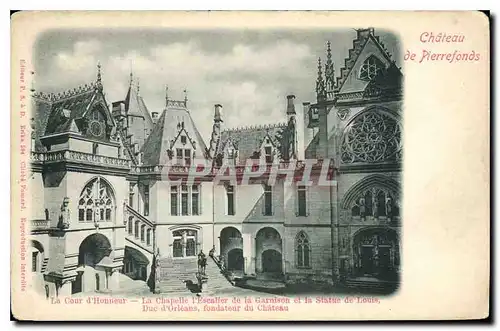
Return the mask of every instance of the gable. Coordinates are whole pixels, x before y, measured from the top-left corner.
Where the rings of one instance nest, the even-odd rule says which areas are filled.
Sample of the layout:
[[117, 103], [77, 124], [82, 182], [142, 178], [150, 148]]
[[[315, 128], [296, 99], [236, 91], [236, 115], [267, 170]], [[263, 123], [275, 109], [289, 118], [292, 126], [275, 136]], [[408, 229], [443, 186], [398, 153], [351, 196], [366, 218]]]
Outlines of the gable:
[[370, 81], [367, 80], [360, 79], [360, 75], [361, 69], [363, 65], [366, 60], [373, 56], [377, 59], [387, 68], [391, 65], [391, 61], [388, 55], [372, 35], [368, 36], [365, 43], [350, 70], [350, 71], [343, 82], [340, 87], [339, 93], [345, 93], [365, 91], [364, 90]]

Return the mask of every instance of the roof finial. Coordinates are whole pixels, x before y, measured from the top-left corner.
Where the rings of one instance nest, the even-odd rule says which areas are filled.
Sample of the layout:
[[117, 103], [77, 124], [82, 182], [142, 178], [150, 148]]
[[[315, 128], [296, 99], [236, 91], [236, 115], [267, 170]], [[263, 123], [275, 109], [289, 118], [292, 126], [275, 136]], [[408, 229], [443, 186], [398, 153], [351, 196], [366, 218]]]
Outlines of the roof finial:
[[327, 61], [325, 65], [325, 79], [327, 96], [329, 97], [333, 97], [335, 76], [334, 65], [334, 64], [332, 60], [331, 48], [331, 44], [329, 40], [327, 43]]
[[184, 89], [184, 99], [185, 107], [187, 107], [187, 103], [188, 99], [187, 94], [187, 89]]
[[137, 81], [137, 95], [139, 95], [140, 91], [140, 80], [138, 76]]
[[169, 106], [168, 105], [168, 99], [169, 101], [168, 94], [168, 85], [165, 85], [165, 107]]
[[326, 98], [326, 92], [323, 78], [322, 71], [321, 58], [318, 58], [318, 75], [316, 83], [316, 89], [317, 99], [318, 101], [325, 100]]
[[132, 87], [133, 81], [133, 71], [132, 62], [130, 59], [130, 72], [129, 87]]
[[100, 61], [98, 61], [97, 66], [97, 75], [96, 86], [99, 91], [102, 91], [103, 88], [101, 78], [101, 66]]

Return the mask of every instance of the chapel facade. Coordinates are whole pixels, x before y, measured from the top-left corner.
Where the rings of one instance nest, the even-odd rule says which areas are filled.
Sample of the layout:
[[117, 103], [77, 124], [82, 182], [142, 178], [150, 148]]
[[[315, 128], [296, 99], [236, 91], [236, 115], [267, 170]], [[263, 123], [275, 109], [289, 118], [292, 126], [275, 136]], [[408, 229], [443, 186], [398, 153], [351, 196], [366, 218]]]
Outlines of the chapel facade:
[[[32, 269], [36, 289], [48, 296], [92, 292], [121, 291], [129, 280], [149, 282], [151, 275], [154, 256], [159, 256], [163, 267], [172, 272], [186, 269], [189, 264], [195, 264], [199, 253], [213, 251], [222, 266], [242, 278], [274, 279], [287, 284], [318, 283], [334, 286], [345, 284], [355, 287], [380, 281], [398, 283], [400, 270], [402, 126], [402, 73], [371, 28], [359, 30], [339, 75], [335, 75], [329, 42], [324, 66], [319, 59], [316, 88], [317, 100], [313, 103], [303, 102], [303, 118], [297, 115], [294, 95], [283, 97], [283, 122], [243, 128], [226, 128], [221, 105], [214, 105], [211, 137], [203, 138], [198, 130], [186, 95], [183, 100], [172, 100], [166, 87], [164, 108], [160, 111], [149, 111], [132, 76], [124, 99], [108, 104], [103, 89], [100, 65], [95, 83], [57, 94], [34, 93], [32, 97], [32, 132], [30, 189], [32, 193], [31, 248]], [[298, 154], [298, 143], [304, 146], [305, 158], [327, 162], [338, 185], [332, 186], [306, 185], [298, 181], [287, 182], [286, 176], [279, 176], [269, 185], [270, 171], [265, 171], [242, 182], [244, 170], [258, 165], [284, 170], [303, 161]], [[195, 166], [204, 168], [194, 182], [187, 181]], [[216, 177], [215, 173], [224, 168], [236, 169], [236, 174]], [[299, 142], [297, 131], [303, 127], [305, 139]]]

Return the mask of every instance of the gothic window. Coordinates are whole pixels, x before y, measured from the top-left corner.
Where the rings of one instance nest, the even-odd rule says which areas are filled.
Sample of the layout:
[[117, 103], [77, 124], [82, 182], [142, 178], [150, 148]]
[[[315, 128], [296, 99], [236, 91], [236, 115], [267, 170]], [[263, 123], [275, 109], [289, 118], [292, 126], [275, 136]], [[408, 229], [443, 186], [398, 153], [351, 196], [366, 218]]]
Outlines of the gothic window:
[[146, 243], [148, 246], [151, 245], [151, 229], [147, 229], [146, 236]]
[[185, 216], [190, 215], [200, 215], [201, 210], [200, 187], [199, 183], [191, 186], [185, 185], [181, 185], [179, 192], [179, 186], [171, 186], [170, 191], [171, 215], [176, 216], [181, 215]]
[[98, 154], [98, 150], [99, 144], [97, 143], [93, 143], [92, 148], [92, 153], [93, 155], [97, 155]]
[[184, 152], [184, 165], [186, 166], [190, 166], [191, 164], [191, 150], [189, 149], [185, 149]]
[[233, 216], [234, 214], [235, 216], [235, 205], [234, 186], [232, 185], [226, 185], [227, 206], [227, 215]]
[[308, 268], [311, 266], [310, 261], [310, 243], [308, 238], [306, 234], [302, 231], [297, 235], [296, 240], [295, 246], [296, 254], [296, 266], [299, 268]]
[[113, 220], [114, 218], [115, 207], [114, 198], [110, 185], [102, 178], [98, 177], [88, 183], [83, 190], [80, 196], [79, 203], [79, 222], [105, 221], [108, 222]]
[[188, 200], [189, 196], [188, 191], [188, 186], [186, 185], [182, 185], [181, 188], [182, 188], [181, 199], [181, 214], [184, 215], [188, 215]]
[[265, 157], [266, 163], [271, 163], [273, 162], [272, 147], [270, 146], [266, 146], [264, 149], [265, 153]]
[[401, 150], [401, 126], [393, 117], [384, 112], [370, 110], [357, 117], [349, 124], [344, 133], [342, 141], [341, 156], [343, 163], [371, 163], [387, 161], [399, 161]]
[[365, 61], [361, 67], [359, 77], [363, 80], [372, 80], [384, 66], [382, 62], [376, 57], [372, 55], [366, 60]]
[[144, 242], [145, 240], [145, 225], [142, 225], [141, 227], [140, 238], [141, 242]]
[[171, 186], [171, 215], [176, 216], [178, 215], [178, 187], [176, 186]]
[[133, 234], [133, 217], [131, 217], [133, 216], [129, 217], [128, 224], [128, 232], [129, 234]]
[[183, 134], [180, 138], [180, 140], [182, 144], [186, 144], [187, 142], [187, 137], [184, 135]]
[[135, 238], [137, 238], [138, 240], [139, 236], [139, 228], [140, 224], [139, 221], [136, 221], [135, 224], [135, 232], [134, 230]]
[[264, 216], [272, 216], [272, 187], [268, 185], [264, 185], [264, 213], [263, 211]]
[[149, 216], [149, 185], [144, 185], [144, 216]]
[[199, 195], [199, 185], [192, 185], [191, 190], [191, 201], [192, 211], [192, 215], [199, 215], [199, 200], [200, 202]]
[[306, 186], [298, 186], [297, 189], [297, 197], [298, 205], [297, 216], [307, 216], [307, 193]]

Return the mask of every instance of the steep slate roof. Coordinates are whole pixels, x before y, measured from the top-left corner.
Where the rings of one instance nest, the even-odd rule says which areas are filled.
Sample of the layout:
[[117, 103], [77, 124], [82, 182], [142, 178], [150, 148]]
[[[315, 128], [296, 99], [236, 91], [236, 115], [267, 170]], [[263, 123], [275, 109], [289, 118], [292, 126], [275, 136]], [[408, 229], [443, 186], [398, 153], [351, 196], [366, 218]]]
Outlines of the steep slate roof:
[[168, 150], [172, 148], [174, 141], [178, 136], [180, 129], [177, 124], [184, 123], [183, 128], [187, 133], [190, 140], [196, 142], [196, 154], [198, 158], [201, 154], [204, 158], [208, 158], [207, 149], [202, 137], [195, 125], [190, 113], [188, 109], [184, 107], [172, 107], [168, 106], [162, 113], [148, 138], [146, 140], [141, 149], [143, 156], [142, 161], [144, 165], [163, 165], [169, 162]]
[[148, 131], [152, 129], [154, 125], [152, 119], [151, 115], [145, 103], [143, 98], [138, 93], [137, 89], [130, 85], [125, 99], [124, 101], [125, 105], [125, 110], [129, 116], [130, 115], [141, 117], [145, 118], [145, 127]]
[[224, 130], [221, 134], [216, 150], [214, 159], [219, 155], [223, 155], [226, 144], [230, 141], [233, 143], [238, 152], [238, 159], [240, 164], [245, 164], [247, 159], [256, 158], [260, 157], [258, 153], [265, 138], [269, 136], [271, 143], [282, 152], [285, 146], [284, 141], [285, 134], [284, 134], [288, 127], [286, 123], [279, 123], [281, 124], [259, 126]]
[[95, 87], [94, 82], [80, 87], [57, 94], [35, 93], [33, 96], [33, 123], [35, 126], [35, 151], [47, 151], [40, 141], [40, 137], [47, 135], [77, 130], [80, 123], [79, 119], [85, 115], [88, 106], [99, 92]]

